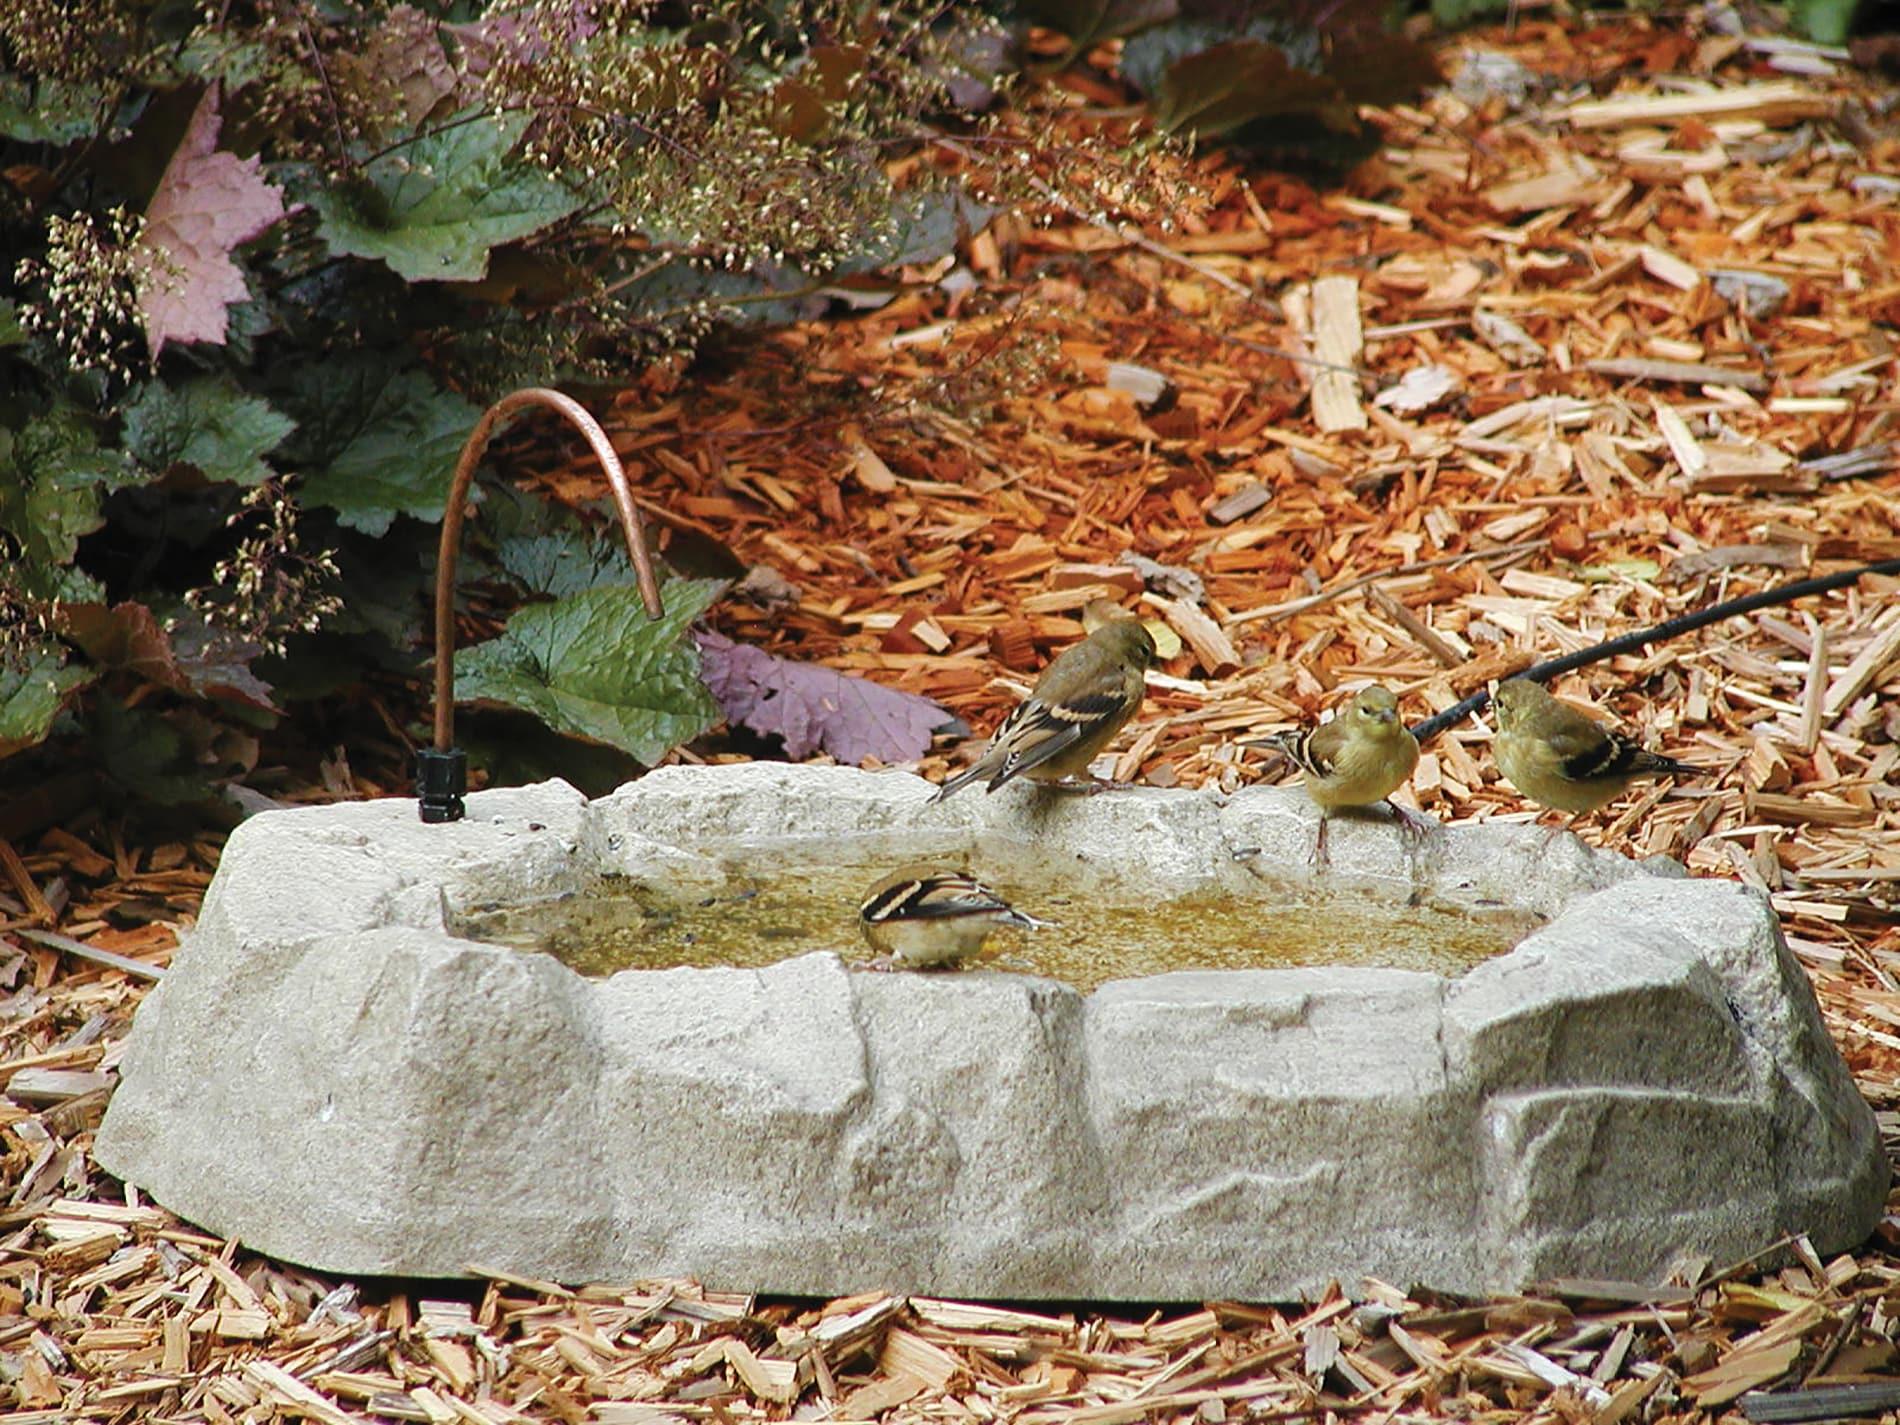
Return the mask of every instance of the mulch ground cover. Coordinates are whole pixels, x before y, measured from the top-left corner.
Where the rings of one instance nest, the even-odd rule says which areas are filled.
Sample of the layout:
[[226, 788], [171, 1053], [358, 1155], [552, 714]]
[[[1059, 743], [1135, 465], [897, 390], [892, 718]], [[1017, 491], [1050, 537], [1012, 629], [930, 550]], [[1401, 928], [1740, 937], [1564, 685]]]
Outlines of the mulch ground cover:
[[[663, 540], [710, 535], [756, 569], [714, 622], [734, 637], [928, 695], [986, 733], [1100, 596], [1142, 609], [1179, 636], [1108, 764], [1151, 785], [1232, 787], [1285, 770], [1239, 743], [1319, 713], [1359, 680], [1386, 682], [1416, 720], [1527, 664], [1775, 583], [1900, 555], [1895, 329], [1900, 320], [1900, 149], [1891, 90], [1832, 51], [1621, 16], [1469, 33], [1442, 46], [1457, 83], [1414, 106], [1365, 112], [1383, 143], [1341, 188], [1319, 190], [1219, 151], [1177, 161], [1201, 200], [1138, 234], [1060, 206], [999, 220], [878, 310], [761, 334], [714, 365], [638, 373], [604, 415]], [[568, 1287], [489, 1273], [470, 1283], [338, 1282], [204, 1236], [101, 1173], [88, 1156], [133, 1011], [188, 926], [219, 857], [215, 835], [150, 843], [97, 814], [0, 845], [0, 1420], [621, 1422], [744, 1418], [1010, 1420], [1660, 1420], [1735, 1412], [1784, 1421], [1899, 1410], [1900, 1215], [1856, 1251], [1824, 1259], [1797, 1236], [1754, 1263], [1687, 1262], [1670, 1285], [1564, 1282], [1491, 1303], [1448, 1302], [1368, 1279], [1299, 1306], [1003, 1307], [876, 1295], [822, 1303], [723, 1294], [678, 1281]], [[1556, 685], [1706, 774], [1625, 797], [1585, 831], [1598, 844], [1756, 886], [1773, 898], [1847, 1062], [1892, 1140], [1900, 1125], [1900, 578], [1877, 578], [1593, 665]], [[1443, 821], [1529, 818], [1469, 719], [1429, 745], [1408, 795]], [[1012, 119], [1086, 143], [1125, 136], [1124, 96], [1098, 65], [1049, 81]], [[599, 475], [555, 434], [518, 434], [508, 470], [525, 487], [577, 505], [600, 498]], [[336, 759], [297, 801], [401, 791]], [[959, 167], [983, 161], [963, 145], [906, 159]], [[946, 742], [920, 769], [939, 776], [971, 751]], [[739, 756], [717, 738], [676, 754], [688, 760]], [[1366, 370], [1373, 380], [1287, 359], [1287, 351]]]

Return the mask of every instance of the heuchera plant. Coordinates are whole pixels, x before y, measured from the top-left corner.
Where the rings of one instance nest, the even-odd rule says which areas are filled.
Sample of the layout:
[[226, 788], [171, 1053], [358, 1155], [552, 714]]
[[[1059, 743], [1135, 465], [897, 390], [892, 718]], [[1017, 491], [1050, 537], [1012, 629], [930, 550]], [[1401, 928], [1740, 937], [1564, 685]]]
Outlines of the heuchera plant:
[[[0, 470], [0, 759], [23, 754], [51, 736], [93, 736], [98, 761], [148, 799], [200, 797], [206, 768], [243, 768], [220, 729], [270, 721], [288, 702], [375, 675], [418, 677], [434, 534], [456, 452], [485, 401], [518, 384], [616, 378], [657, 353], [689, 350], [717, 321], [785, 321], [857, 276], [940, 258], [991, 211], [922, 164], [899, 190], [884, 163], [991, 104], [1012, 56], [1012, 6], [842, 0], [539, 0], [483, 7], [466, 0], [10, 0], [0, 8]], [[491, 479], [472, 530], [466, 581], [526, 602], [502, 635], [467, 656], [458, 695], [533, 715], [561, 734], [647, 764], [725, 715], [803, 755], [818, 748], [848, 760], [916, 756], [943, 715], [930, 704], [689, 632], [719, 588], [680, 580], [663, 621], [621, 616], [631, 572], [567, 510], [538, 505]], [[1181, 54], [1147, 83], [1164, 125], [1211, 135], [1251, 122], [1236, 79], [1278, 68], [1260, 53], [1200, 61], [1209, 91], [1197, 98], [1192, 39], [1265, 44], [1265, 5], [1216, 16], [1153, 0], [1143, 5], [1028, 8], [1087, 42], [1144, 29]], [[1338, 112], [1358, 91], [1327, 79], [1320, 98]]]
[[[455, 454], [485, 399], [516, 383], [600, 375], [694, 340], [725, 314], [779, 316], [821, 279], [946, 253], [977, 210], [946, 184], [895, 191], [879, 160], [943, 98], [960, 32], [936, 22], [937, 7], [813, 3], [668, 6], [611, 0], [555, 0], [509, 7], [294, 1], [202, 6], [177, 0], [17, 0], [0, 17], [0, 253], [0, 377], [0, 757], [23, 751], [110, 702], [113, 737], [172, 744], [155, 722], [177, 703], [207, 701], [252, 720], [280, 713], [285, 692], [318, 691], [371, 670], [417, 671], [431, 544]], [[557, 728], [650, 762], [720, 718], [685, 633], [718, 589], [696, 585], [677, 619], [612, 621], [580, 605], [612, 590], [537, 588], [512, 547], [535, 540], [584, 545], [589, 535], [567, 512], [510, 502], [475, 534], [474, 572], [537, 602], [466, 665], [468, 697], [533, 711]], [[912, 757], [929, 742], [914, 707], [902, 738], [861, 743], [871, 756]], [[560, 679], [590, 669], [585, 716]], [[629, 583], [624, 558], [607, 558], [594, 584]], [[163, 784], [170, 793], [203, 791], [187, 777]]]

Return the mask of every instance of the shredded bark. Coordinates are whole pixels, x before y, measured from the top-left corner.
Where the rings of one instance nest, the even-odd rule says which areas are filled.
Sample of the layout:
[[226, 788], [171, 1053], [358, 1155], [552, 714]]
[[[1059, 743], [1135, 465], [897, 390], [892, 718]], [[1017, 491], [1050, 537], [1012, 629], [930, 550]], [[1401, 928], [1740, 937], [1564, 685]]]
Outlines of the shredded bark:
[[[1449, 69], [1469, 50], [1515, 62], [1526, 98], [1449, 89], [1414, 108], [1368, 111], [1384, 149], [1331, 195], [1217, 152], [1192, 161], [1210, 203], [1138, 242], [1052, 207], [1046, 224], [1005, 218], [876, 312], [764, 335], [715, 376], [646, 373], [618, 399], [608, 424], [656, 521], [728, 543], [772, 596], [722, 605], [724, 634], [933, 698], [987, 732], [1100, 596], [1137, 606], [1179, 635], [1109, 770], [1156, 785], [1239, 787], [1264, 767], [1238, 744], [1318, 713], [1358, 680], [1388, 683], [1416, 719], [1525, 664], [1774, 583], [1900, 554], [1892, 330], [1900, 313], [1900, 148], [1875, 81], [1812, 52], [1626, 17], [1585, 28], [1532, 21], [1447, 42]], [[1684, 1263], [1673, 1285], [1555, 1282], [1518, 1298], [1466, 1304], [1357, 1279], [1313, 1305], [1023, 1309], [875, 1295], [823, 1303], [712, 1293], [682, 1281], [568, 1287], [487, 1273], [472, 1287], [339, 1281], [287, 1267], [199, 1233], [105, 1176], [88, 1155], [134, 1007], [190, 922], [219, 854], [215, 840], [129, 846], [97, 820], [0, 851], [0, 1123], [8, 1201], [0, 1213], [0, 1400], [5, 1420], [614, 1422], [757, 1418], [1056, 1420], [1652, 1420], [1732, 1413], [1783, 1421], [1893, 1411], [1900, 1215], [1858, 1251], [1823, 1260], [1799, 1237], [1757, 1263]], [[1591, 839], [1769, 893], [1844, 1055], [1891, 1141], [1900, 1134], [1900, 607], [1894, 579], [1877, 580], [1590, 667], [1558, 684], [1708, 775], [1638, 791], [1602, 815]], [[1529, 818], [1470, 723], [1427, 747], [1408, 795], [1445, 821]], [[599, 497], [597, 478], [552, 441], [517, 448], [524, 483], [571, 503]], [[1122, 130], [1096, 110], [1103, 77], [1073, 81], [1075, 142]], [[1287, 350], [1363, 367], [1370, 380], [1286, 360]], [[939, 777], [969, 753], [945, 746], [919, 765]], [[343, 774], [298, 799], [361, 794]]]

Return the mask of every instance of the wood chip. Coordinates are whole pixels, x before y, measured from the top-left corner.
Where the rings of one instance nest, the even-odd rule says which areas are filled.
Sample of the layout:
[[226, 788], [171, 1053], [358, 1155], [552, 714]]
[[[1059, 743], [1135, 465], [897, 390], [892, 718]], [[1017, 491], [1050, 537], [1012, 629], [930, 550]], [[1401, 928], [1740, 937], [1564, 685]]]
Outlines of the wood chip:
[[1698, 363], [1640, 358], [1603, 358], [1584, 362], [1584, 369], [1619, 379], [1672, 384], [1709, 385], [1724, 385], [1751, 392], [1765, 392], [1769, 385], [1767, 379], [1758, 373], [1735, 368]]
[[113, 1076], [93, 1071], [41, 1068], [28, 1068], [16, 1072], [7, 1080], [5, 1093], [18, 1102], [32, 1104], [52, 1104], [110, 1088], [114, 1081]]
[[1200, 607], [1184, 600], [1169, 600], [1146, 595], [1143, 601], [1158, 607], [1163, 617], [1193, 653], [1202, 670], [1210, 677], [1224, 677], [1239, 668], [1241, 659], [1230, 638]]
[[1749, 566], [1801, 569], [1807, 564], [1807, 547], [1794, 543], [1725, 545], [1684, 555], [1671, 563], [1661, 576], [1664, 583], [1679, 583], [1713, 572]]
[[1314, 352], [1321, 361], [1348, 370], [1319, 369], [1313, 377], [1312, 404], [1315, 423], [1322, 433], [1364, 430], [1369, 422], [1360, 403], [1358, 381], [1350, 368], [1356, 368], [1364, 347], [1358, 282], [1351, 277], [1323, 277], [1312, 283], [1312, 312]]
[[344, 1410], [273, 1363], [259, 1360], [247, 1362], [242, 1366], [243, 1375], [257, 1385], [289, 1413], [330, 1425], [367, 1425], [367, 1418]]
[[750, 1393], [764, 1400], [789, 1401], [796, 1396], [796, 1364], [789, 1361], [759, 1359], [742, 1341], [734, 1337], [723, 1338], [724, 1358]]
[[1708, 467], [1709, 458], [1681, 416], [1671, 406], [1658, 402], [1652, 407], [1660, 433], [1683, 474], [1693, 479], [1703, 473]]
[[1648, 274], [1682, 291], [1691, 292], [1700, 287], [1703, 281], [1702, 274], [1691, 264], [1651, 244], [1645, 244], [1639, 251], [1641, 265]]
[[162, 968], [77, 940], [72, 937], [26, 927], [18, 927], [13, 933], [84, 960], [148, 980], [161, 979], [165, 972]]
[[1738, 1351], [1710, 1369], [1687, 1377], [1682, 1382], [1682, 1387], [1705, 1409], [1724, 1405], [1749, 1391], [1778, 1379], [1789, 1372], [1801, 1355], [1803, 1341], [1795, 1337], [1765, 1347]]
[[1271, 489], [1263, 483], [1253, 482], [1226, 496], [1209, 508], [1206, 518], [1210, 524], [1224, 526], [1245, 518], [1266, 506], [1271, 501]]
[[869, 1419], [915, 1398], [927, 1388], [927, 1382], [913, 1376], [899, 1375], [886, 1377], [858, 1388], [846, 1396], [840, 1404], [840, 1412], [845, 1419]]
[[1847, 706], [1873, 685], [1900, 656], [1900, 616], [1890, 618], [1887, 624], [1853, 659], [1845, 670], [1830, 684], [1822, 703], [1822, 717], [1829, 720], [1838, 718]]
[[1145, 407], [1157, 405], [1173, 394], [1173, 385], [1163, 373], [1131, 363], [1114, 362], [1109, 364], [1106, 375], [1106, 388], [1132, 396], [1138, 405]]
[[1748, 85], [1702, 92], [1664, 95], [1635, 95], [1574, 103], [1560, 114], [1579, 129], [1676, 124], [1693, 119], [1707, 122], [1747, 119], [1774, 124], [1824, 117], [1833, 111], [1834, 100], [1804, 84], [1786, 82]]

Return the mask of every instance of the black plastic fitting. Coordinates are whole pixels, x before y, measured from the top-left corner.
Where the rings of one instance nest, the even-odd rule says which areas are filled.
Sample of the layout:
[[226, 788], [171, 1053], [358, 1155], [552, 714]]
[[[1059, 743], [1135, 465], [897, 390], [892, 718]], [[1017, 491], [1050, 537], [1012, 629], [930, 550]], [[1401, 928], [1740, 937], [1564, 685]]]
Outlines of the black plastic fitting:
[[460, 748], [421, 748], [416, 753], [416, 793], [418, 798], [420, 819], [425, 823], [442, 823], [458, 821], [465, 817], [464, 796], [467, 790], [467, 756]]

